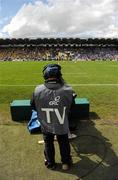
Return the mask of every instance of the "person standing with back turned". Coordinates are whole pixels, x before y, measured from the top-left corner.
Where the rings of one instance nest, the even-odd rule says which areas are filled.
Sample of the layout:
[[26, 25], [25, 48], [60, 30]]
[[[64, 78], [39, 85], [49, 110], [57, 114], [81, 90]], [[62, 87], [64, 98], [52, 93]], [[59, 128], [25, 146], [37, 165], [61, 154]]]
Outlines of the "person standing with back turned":
[[45, 80], [45, 83], [40, 85], [36, 87], [31, 100], [31, 104], [32, 108], [36, 110], [41, 124], [41, 128], [45, 145], [44, 153], [45, 157], [45, 164], [47, 168], [51, 169], [55, 169], [56, 165], [55, 160], [55, 158], [54, 135], [55, 137], [55, 134], [59, 145], [60, 152], [62, 165], [62, 169], [67, 171], [70, 167], [72, 162], [71, 155], [71, 151], [68, 137], [69, 129], [69, 125], [68, 118], [71, 108], [72, 104], [74, 104], [74, 99], [76, 96], [75, 92], [72, 89], [72, 87], [65, 83], [62, 77], [61, 68], [61, 66], [57, 64], [50, 64], [46, 66], [45, 66], [43, 70], [43, 76]]

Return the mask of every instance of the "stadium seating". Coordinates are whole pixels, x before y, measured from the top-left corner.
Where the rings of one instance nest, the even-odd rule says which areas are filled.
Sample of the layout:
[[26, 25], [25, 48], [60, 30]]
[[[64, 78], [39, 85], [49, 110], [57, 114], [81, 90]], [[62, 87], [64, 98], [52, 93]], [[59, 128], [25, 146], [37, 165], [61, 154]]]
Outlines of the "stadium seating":
[[107, 47], [101, 46], [85, 46], [80, 47], [80, 46], [77, 48], [68, 46], [66, 47], [60, 47], [62, 46], [56, 47], [43, 47], [43, 46], [39, 48], [36, 46], [35, 46], [32, 48], [28, 47], [24, 47], [24, 44], [23, 46], [15, 47], [16, 46], [11, 47], [7, 46], [1, 49], [0, 50], [0, 61], [29, 61], [56, 60], [72, 60], [76, 61], [80, 60], [85, 61], [93, 60], [91, 61], [100, 60], [113, 60], [117, 61], [118, 59], [118, 50], [116, 47], [112, 46]]

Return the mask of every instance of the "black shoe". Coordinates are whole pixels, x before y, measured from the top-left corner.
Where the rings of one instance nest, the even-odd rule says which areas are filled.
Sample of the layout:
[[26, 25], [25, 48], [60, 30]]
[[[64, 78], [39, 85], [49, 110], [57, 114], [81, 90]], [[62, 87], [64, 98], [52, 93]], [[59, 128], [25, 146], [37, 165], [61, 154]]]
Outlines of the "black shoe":
[[54, 170], [56, 168], [56, 164], [54, 162], [53, 164], [48, 162], [49, 161], [45, 160], [45, 166], [49, 169]]
[[48, 164], [46, 167], [49, 169], [54, 170], [56, 167], [56, 165], [54, 164]]

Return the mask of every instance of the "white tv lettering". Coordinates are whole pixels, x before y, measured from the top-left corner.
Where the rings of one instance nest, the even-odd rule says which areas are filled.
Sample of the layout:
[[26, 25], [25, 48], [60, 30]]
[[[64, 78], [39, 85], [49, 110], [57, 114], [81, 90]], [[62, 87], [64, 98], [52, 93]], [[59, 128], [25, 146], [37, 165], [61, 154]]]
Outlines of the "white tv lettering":
[[41, 108], [41, 110], [46, 112], [47, 122], [47, 123], [51, 123], [50, 118], [50, 112], [51, 112], [55, 111], [51, 108]]
[[61, 118], [61, 116], [58, 109], [55, 108], [54, 110], [56, 115], [58, 119], [60, 124], [64, 124], [65, 114], [66, 107], [63, 108], [63, 114]]
[[55, 113], [57, 117], [57, 119], [58, 119], [60, 124], [64, 124], [65, 115], [66, 107], [63, 108], [63, 113], [61, 117], [59, 110], [56, 108], [41, 108], [41, 110], [46, 112], [47, 123], [51, 123], [50, 113], [52, 112], [56, 112]]

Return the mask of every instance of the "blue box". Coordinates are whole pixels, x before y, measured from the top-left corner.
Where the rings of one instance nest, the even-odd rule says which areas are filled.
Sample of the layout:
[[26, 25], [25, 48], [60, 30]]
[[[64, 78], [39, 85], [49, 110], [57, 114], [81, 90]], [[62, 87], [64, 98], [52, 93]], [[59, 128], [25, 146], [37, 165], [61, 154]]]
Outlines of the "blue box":
[[28, 121], [30, 120], [32, 111], [30, 110], [32, 110], [30, 104], [30, 100], [15, 100], [11, 103], [10, 104], [10, 108], [12, 120], [17, 121]]
[[72, 111], [73, 117], [77, 118], [78, 119], [79, 118], [84, 119], [89, 117], [89, 112], [90, 104], [88, 99], [86, 98], [76, 98], [75, 101], [75, 106]]
[[72, 130], [76, 129], [77, 126], [79, 121], [82, 120], [86, 120], [84, 119], [88, 120], [89, 118], [90, 103], [89, 102], [87, 98], [76, 98], [75, 101], [75, 105], [72, 109], [69, 117], [69, 124], [70, 130]]

